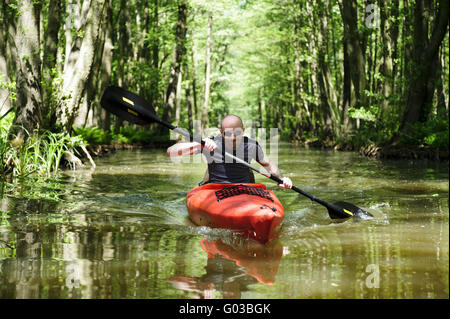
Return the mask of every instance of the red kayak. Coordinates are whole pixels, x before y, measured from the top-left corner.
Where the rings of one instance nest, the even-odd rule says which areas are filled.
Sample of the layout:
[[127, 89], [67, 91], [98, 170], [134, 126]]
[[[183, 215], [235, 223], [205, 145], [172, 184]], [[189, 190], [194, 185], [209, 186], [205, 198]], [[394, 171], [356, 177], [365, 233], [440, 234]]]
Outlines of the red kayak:
[[215, 228], [225, 228], [235, 230], [244, 233], [247, 237], [252, 238], [263, 244], [277, 237], [281, 226], [284, 214], [284, 209], [281, 203], [273, 192], [266, 189], [266, 186], [262, 184], [206, 184], [192, 189], [187, 195], [187, 207], [191, 220], [196, 224], [200, 226], [207, 226]]

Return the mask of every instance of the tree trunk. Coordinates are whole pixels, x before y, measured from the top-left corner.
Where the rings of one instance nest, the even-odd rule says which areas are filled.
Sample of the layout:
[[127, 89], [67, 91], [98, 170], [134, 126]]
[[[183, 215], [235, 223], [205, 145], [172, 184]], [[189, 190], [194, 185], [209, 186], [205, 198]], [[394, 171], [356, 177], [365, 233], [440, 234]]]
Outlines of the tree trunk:
[[[131, 38], [131, 25], [130, 21], [131, 19], [128, 6], [126, 0], [120, 0], [120, 12], [118, 24], [118, 33], [117, 38], [118, 46], [118, 50], [116, 58], [120, 60], [125, 58], [131, 56], [131, 48], [130, 44]], [[118, 63], [118, 85], [127, 89], [129, 84], [129, 79], [127, 67], [127, 63], [124, 61], [119, 61], [122, 63]]]
[[[334, 83], [339, 87], [342, 82], [343, 84], [342, 74], [343, 76], [343, 63], [339, 63], [337, 58], [339, 54], [339, 49], [336, 48], [336, 34], [337, 26], [335, 21], [336, 19], [332, 13], [330, 16], [330, 22], [331, 26], [330, 28], [332, 48], [332, 56], [334, 56], [333, 61], [333, 69]], [[343, 95], [337, 94], [337, 105], [342, 105], [342, 101]], [[328, 1], [328, 12], [333, 12], [333, 1]], [[338, 91], [340, 91], [340, 88], [335, 88]]]
[[396, 87], [396, 83], [395, 79], [399, 78], [400, 73], [401, 69], [397, 65], [395, 62], [399, 56], [398, 42], [399, 32], [399, 27], [400, 23], [398, 18], [399, 16], [400, 5], [399, 0], [393, 0], [392, 2], [390, 15], [396, 20], [391, 22], [390, 29], [390, 37], [392, 45], [392, 58], [393, 62], [392, 71], [392, 92], [396, 92], [397, 88]]
[[[7, 65], [6, 58], [6, 43], [4, 35], [3, 29], [0, 29], [0, 82], [10, 82], [10, 79], [8, 75]], [[11, 107], [10, 92], [6, 89], [0, 87], [0, 119]], [[1, 24], [0, 27], [4, 27]], [[0, 18], [1, 20], [1, 15]]]
[[198, 120], [199, 118], [198, 112], [197, 93], [197, 82], [196, 77], [197, 79], [196, 73], [197, 63], [195, 46], [193, 44], [192, 49], [192, 83], [193, 103], [193, 119]]
[[78, 127], [88, 127], [99, 126], [105, 129], [109, 129], [109, 123], [104, 119], [109, 117], [104, 113], [108, 113], [95, 101], [97, 96], [101, 96], [106, 85], [105, 81], [109, 82], [111, 70], [112, 51], [111, 32], [112, 16], [111, 0], [105, 0], [105, 8], [100, 14], [100, 21], [104, 21], [102, 30], [99, 30], [96, 47], [94, 54], [94, 58], [90, 72], [87, 80], [83, 98], [73, 124]]
[[[158, 94], [159, 96], [158, 88], [160, 79], [159, 70], [159, 37], [155, 36], [152, 43], [151, 47], [152, 55], [152, 64], [151, 62], [152, 70], [152, 76], [150, 81], [149, 96], [150, 94], [149, 101], [150, 105], [156, 110], [158, 107]], [[152, 32], [156, 35], [158, 31], [159, 25], [159, 17], [158, 4], [158, 0], [154, 0], [153, 7], [153, 18], [152, 25], [153, 29]]]
[[381, 0], [380, 3], [381, 7], [380, 12], [380, 22], [382, 41], [382, 48], [383, 62], [381, 70], [383, 77], [381, 93], [384, 96], [381, 102], [381, 114], [379, 114], [379, 118], [383, 120], [388, 118], [390, 113], [390, 107], [389, 99], [393, 91], [393, 77], [394, 73], [393, 64], [393, 49], [395, 46], [394, 40], [392, 37], [392, 28], [390, 20], [391, 16], [389, 11], [389, 7], [385, 0]]
[[[162, 118], [164, 121], [169, 122], [172, 120], [173, 112], [175, 108], [175, 102], [177, 85], [179, 74], [181, 70], [181, 66], [182, 60], [185, 54], [185, 43], [187, 28], [187, 0], [183, 0], [178, 6], [178, 16], [175, 34], [175, 45], [173, 55], [173, 60], [170, 73], [168, 86], [166, 93], [164, 110]], [[168, 129], [166, 127], [160, 126], [160, 132], [166, 134], [168, 133]]]
[[194, 120], [192, 112], [192, 97], [190, 93], [190, 85], [188, 80], [186, 80], [185, 83], [185, 95], [187, 107], [188, 123], [188, 128], [189, 132], [192, 132], [193, 126], [193, 120]]
[[10, 132], [10, 139], [25, 140], [28, 134], [33, 134], [34, 129], [39, 129], [42, 123], [42, 118], [41, 109], [42, 105], [41, 86], [41, 68], [39, 27], [40, 5], [34, 4], [32, 0], [24, 0], [18, 2], [17, 9], [19, 13], [17, 22], [16, 45], [17, 50], [16, 73], [16, 115]]
[[347, 52], [347, 42], [344, 38], [343, 51], [344, 55], [343, 68], [344, 66], [343, 78], [343, 96], [341, 118], [341, 123], [343, 126], [343, 134], [346, 135], [352, 128], [354, 123], [353, 123], [352, 119], [348, 116], [348, 112], [349, 108], [355, 105], [355, 101], [354, 92], [351, 80], [350, 71], [351, 66], [350, 65], [350, 58]]
[[205, 71], [204, 94], [204, 99], [202, 107], [201, 121], [202, 129], [203, 130], [207, 128], [209, 124], [209, 118], [208, 114], [209, 104], [210, 89], [211, 63], [211, 45], [212, 39], [211, 41], [212, 23], [213, 18], [211, 12], [208, 12], [208, 19], [207, 36], [206, 41], [205, 64]]
[[[294, 33], [295, 37], [292, 42], [294, 53], [294, 60], [293, 98], [293, 102], [297, 121], [296, 123], [294, 135], [296, 139], [300, 139], [302, 134], [303, 130], [311, 129], [312, 125], [311, 114], [308, 105], [309, 102], [303, 97], [303, 83], [301, 59], [302, 51], [302, 42], [300, 34], [302, 23], [300, 15], [302, 9], [297, 1], [292, 1], [293, 11]], [[261, 99], [260, 103], [265, 102]], [[262, 96], [260, 92], [260, 100]], [[262, 119], [260, 124], [262, 125]]]
[[[128, 69], [128, 63], [125, 63], [124, 58], [131, 56], [131, 49], [129, 44], [131, 40], [131, 24], [130, 22], [131, 18], [128, 5], [127, 4], [127, 0], [120, 0], [120, 4], [117, 25], [117, 27], [114, 31], [116, 35], [118, 50], [114, 52], [114, 60], [119, 60], [117, 74], [117, 82], [118, 86], [123, 87], [127, 89], [130, 81]], [[121, 117], [114, 116], [114, 128], [117, 132], [124, 121]]]
[[263, 128], [264, 126], [264, 119], [268, 117], [266, 116], [265, 116], [267, 112], [266, 109], [266, 98], [264, 94], [264, 87], [261, 87], [258, 91], [258, 123], [257, 127], [259, 128]]
[[356, 97], [356, 105], [350, 105], [358, 108], [366, 104], [364, 91], [366, 88], [366, 79], [365, 62], [363, 44], [361, 43], [357, 25], [357, 4], [356, 0], [339, 0], [342, 18], [344, 26], [344, 41], [346, 41], [346, 45], [347, 53], [351, 62], [350, 66], [350, 74]]
[[83, 2], [82, 13], [86, 14], [86, 21], [81, 21], [80, 29], [77, 29], [77, 35], [80, 31], [84, 31], [82, 40], [77, 36], [68, 57], [67, 55], [66, 67], [64, 71], [63, 88], [63, 93], [67, 98], [61, 106], [58, 116], [59, 122], [66, 131], [70, 133], [74, 120], [78, 113], [82, 97], [84, 96], [90, 74], [92, 70], [95, 54], [98, 49], [98, 40], [99, 32], [105, 6], [105, 0], [96, 0], [92, 1], [86, 0]]
[[448, 121], [448, 106], [446, 102], [445, 92], [443, 84], [444, 79], [443, 78], [444, 76], [448, 76], [443, 72], [443, 56], [440, 56], [438, 62], [438, 74], [439, 80], [438, 78], [436, 86], [437, 100], [437, 114], [438, 118], [443, 119], [447, 119]]
[[410, 76], [411, 79], [407, 94], [406, 107], [400, 129], [401, 134], [408, 135], [413, 124], [419, 121], [423, 122], [426, 121], [430, 109], [427, 103], [427, 97], [429, 81], [432, 76], [432, 64], [435, 63], [439, 50], [441, 44], [447, 31], [449, 11], [449, 4], [448, 0], [443, 0], [439, 1], [439, 10], [434, 20], [435, 22], [430, 40], [428, 37], [428, 28], [426, 15], [429, 11], [425, 10], [426, 4], [426, 0], [417, 0], [414, 10], [414, 55], [413, 59], [414, 63], [414, 70]]
[[[317, 33], [313, 32], [309, 41], [308, 46], [309, 51], [312, 58], [309, 66], [310, 70], [310, 79], [311, 85], [309, 89], [310, 95], [314, 98], [314, 102], [310, 103], [311, 115], [311, 122], [313, 126], [312, 128], [315, 132], [317, 135], [321, 129], [320, 125], [318, 126], [314, 119], [320, 118], [321, 114], [318, 110], [317, 103], [321, 101], [320, 92], [320, 86], [318, 78], [319, 70], [317, 60], [317, 41], [316, 37]], [[314, 13], [313, 10], [310, 6], [309, 2], [306, 2], [306, 10], [309, 17], [308, 23], [311, 25], [315, 25]]]
[[43, 81], [45, 85], [43, 92], [43, 100], [45, 101], [43, 107], [43, 113], [45, 116], [45, 127], [50, 128], [54, 125], [55, 119], [56, 102], [53, 98], [55, 88], [53, 86], [53, 79], [56, 75], [54, 69], [56, 65], [58, 42], [58, 34], [60, 29], [61, 13], [61, 0], [50, 0], [47, 13], [48, 18], [47, 25], [44, 36], [45, 37], [44, 42], [43, 75]]
[[[6, 4], [4, 1], [0, 6], [0, 82], [10, 82], [11, 73], [8, 67], [8, 43], [11, 43], [8, 39], [9, 35], [8, 33], [10, 24], [13, 24], [13, 20], [8, 15]], [[9, 111], [12, 106], [11, 99], [11, 94], [8, 89], [0, 87], [0, 118], [7, 112]]]
[[[102, 64], [101, 69], [99, 88], [100, 95], [101, 93], [102, 95], [107, 86], [109, 86], [112, 72], [113, 52], [114, 48], [113, 39], [113, 27], [114, 23], [113, 18], [113, 13], [112, 0], [106, 0], [106, 16], [104, 30], [104, 40], [103, 53], [101, 61]], [[105, 130], [109, 130], [111, 125], [111, 114], [103, 108], [97, 105], [99, 110], [100, 121], [99, 126]]]
[[[413, 63], [410, 62], [413, 60], [413, 41], [411, 40], [413, 32], [412, 20], [414, 10], [413, 5], [409, 0], [403, 0], [403, 10], [405, 13], [406, 18], [404, 19], [402, 27], [402, 37], [400, 42], [402, 45], [402, 50], [401, 69], [400, 76], [401, 74], [400, 83], [407, 83], [410, 75], [413, 71]], [[407, 86], [408, 85], [404, 84], [400, 86], [399, 92], [403, 98], [407, 95]]]
[[177, 85], [176, 94], [176, 103], [175, 122], [175, 126], [179, 126], [181, 113], [181, 100], [182, 80], [182, 74], [181, 69], [178, 75]]
[[5, 20], [3, 21], [5, 29], [4, 37], [6, 48], [6, 61], [8, 61], [7, 66], [7, 73], [10, 78], [13, 78], [13, 75], [15, 75], [17, 67], [16, 63], [17, 59], [16, 36], [17, 29], [16, 16], [16, 10], [12, 8], [7, 4], [14, 4], [17, 0], [7, 0], [2, 3], [1, 10], [4, 10], [2, 14]]
[[326, 0], [324, 5], [321, 0], [318, 2], [320, 15], [318, 19], [319, 30], [318, 35], [318, 47], [320, 48], [317, 53], [319, 75], [318, 75], [321, 94], [321, 109], [324, 133], [332, 138], [337, 136], [338, 134], [337, 130], [338, 124], [337, 100], [332, 81], [330, 66], [325, 57], [328, 55], [328, 24], [326, 10], [328, 7], [328, 0]]

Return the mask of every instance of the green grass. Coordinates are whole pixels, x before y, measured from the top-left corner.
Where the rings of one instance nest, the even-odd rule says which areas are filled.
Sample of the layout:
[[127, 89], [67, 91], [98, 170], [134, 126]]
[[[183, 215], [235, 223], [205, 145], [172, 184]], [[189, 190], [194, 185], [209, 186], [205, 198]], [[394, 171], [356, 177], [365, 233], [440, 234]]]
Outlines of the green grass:
[[77, 146], [81, 146], [85, 143], [80, 136], [71, 136], [66, 133], [54, 133], [46, 130], [43, 134], [30, 133], [23, 143], [16, 145], [12, 145], [8, 140], [8, 133], [15, 115], [13, 113], [8, 115], [0, 120], [0, 196], [5, 189], [14, 189], [14, 186], [20, 184], [21, 180], [33, 176], [37, 181], [57, 177], [60, 167], [61, 162], [65, 152], [76, 150]]

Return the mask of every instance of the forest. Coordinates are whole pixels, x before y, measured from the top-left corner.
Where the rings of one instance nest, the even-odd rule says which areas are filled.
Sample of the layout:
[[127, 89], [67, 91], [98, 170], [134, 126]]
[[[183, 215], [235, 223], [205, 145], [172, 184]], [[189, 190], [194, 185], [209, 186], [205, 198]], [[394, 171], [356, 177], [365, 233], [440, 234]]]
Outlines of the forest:
[[[68, 153], [75, 158], [85, 156], [85, 145], [107, 143], [148, 143], [169, 140], [169, 132], [156, 124], [140, 127], [127, 123], [105, 111], [100, 105], [101, 94], [110, 84], [123, 87], [144, 97], [163, 120], [192, 131], [218, 126], [224, 114], [237, 114], [253, 127], [278, 128], [281, 140], [338, 149], [360, 151], [370, 156], [384, 149], [413, 149], [436, 152], [448, 160], [449, 50], [449, 2], [444, 0], [375, 0], [227, 0], [1, 0], [0, 25], [0, 169], [3, 180], [7, 175], [22, 176], [35, 172], [45, 175], [55, 171]], [[84, 152], [73, 152], [83, 146]]]

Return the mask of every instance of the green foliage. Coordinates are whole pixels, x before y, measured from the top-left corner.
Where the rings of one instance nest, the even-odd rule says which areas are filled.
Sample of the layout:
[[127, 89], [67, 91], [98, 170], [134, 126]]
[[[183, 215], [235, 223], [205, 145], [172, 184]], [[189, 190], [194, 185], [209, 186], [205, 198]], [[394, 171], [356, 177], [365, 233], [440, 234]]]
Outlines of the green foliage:
[[2, 140], [6, 140], [8, 132], [13, 122], [15, 115], [15, 113], [13, 112], [9, 112], [9, 113], [0, 119], [0, 137]]
[[39, 176], [46, 177], [55, 176], [59, 169], [62, 158], [65, 152], [74, 149], [78, 146], [83, 145], [83, 141], [77, 136], [72, 137], [65, 133], [54, 133], [47, 131], [42, 135], [30, 134], [23, 144], [10, 148], [11, 154], [11, 164], [13, 171], [13, 175], [20, 178], [35, 173]]
[[[5, 90], [9, 93], [8, 98], [12, 100], [10, 101], [15, 101], [16, 99], [16, 82], [14, 81], [7, 81], [1, 80], [5, 77], [4, 74], [0, 73], [0, 88]], [[0, 106], [2, 106], [2, 104], [6, 101], [0, 101]]]
[[64, 94], [61, 88], [63, 84], [63, 74], [60, 74], [57, 70], [57, 68], [51, 68], [48, 75], [48, 79], [44, 78], [42, 79], [41, 84], [43, 89], [46, 93], [46, 102], [45, 100], [46, 110], [43, 120], [43, 127], [52, 131], [58, 131], [56, 123], [56, 112], [57, 108], [70, 98], [70, 95]]
[[43, 134], [32, 133], [28, 135], [25, 141], [16, 142], [13, 146], [8, 140], [8, 133], [13, 121], [15, 114], [11, 113], [4, 117], [0, 122], [0, 171], [1, 175], [0, 182], [2, 191], [8, 174], [11, 179], [22, 179], [31, 175], [43, 179], [56, 176], [59, 170], [62, 158], [67, 151], [74, 150], [85, 143], [79, 136], [71, 136], [66, 133], [54, 133], [46, 130]]
[[81, 127], [73, 127], [74, 131], [76, 135], [81, 137], [86, 143], [91, 144], [103, 144], [110, 143], [111, 141], [111, 135], [107, 132], [97, 127], [89, 127], [85, 128]]
[[369, 113], [368, 121], [361, 117], [360, 120], [360, 129], [355, 128], [350, 131], [347, 135], [336, 138], [336, 143], [339, 144], [349, 145], [353, 147], [353, 149], [358, 149], [362, 147], [368, 146], [372, 144], [379, 145], [386, 145], [394, 136], [398, 129], [398, 122], [396, 121], [397, 117], [393, 116], [391, 121], [385, 121], [385, 122], [373, 119], [373, 114]]
[[356, 119], [361, 119], [367, 121], [374, 122], [376, 119], [376, 112], [377, 112], [376, 108], [372, 107], [368, 110], [367, 110], [363, 107], [359, 108], [355, 109], [357, 108], [350, 107], [348, 112], [348, 116], [351, 118]]
[[407, 136], [402, 136], [402, 143], [413, 145], [426, 146], [434, 149], [438, 148], [443, 149], [449, 149], [449, 123], [448, 119], [443, 119], [435, 118], [424, 123], [416, 123], [412, 128]]
[[3, 189], [4, 179], [6, 178], [6, 174], [9, 170], [8, 164], [11, 160], [12, 154], [12, 146], [7, 142], [8, 132], [10, 127], [15, 116], [13, 112], [9, 113], [0, 120], [0, 182], [1, 186], [0, 193], [1, 194]]
[[114, 140], [120, 141], [124, 143], [130, 143], [128, 144], [139, 143], [147, 143], [151, 141], [153, 137], [154, 134], [150, 131], [145, 129], [136, 129], [136, 128], [132, 126], [129, 126], [125, 127], [120, 127], [119, 132], [116, 134], [112, 134]]
[[140, 128], [136, 128], [133, 126], [128, 126], [124, 127], [120, 127], [118, 131], [114, 131], [116, 130], [112, 126], [110, 131], [106, 131], [97, 127], [89, 127], [85, 128], [75, 127], [74, 128], [75, 133], [84, 141], [89, 144], [107, 144], [112, 143], [135, 144], [135, 143], [144, 144], [151, 142], [155, 137], [154, 133], [146, 129]]

